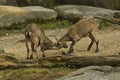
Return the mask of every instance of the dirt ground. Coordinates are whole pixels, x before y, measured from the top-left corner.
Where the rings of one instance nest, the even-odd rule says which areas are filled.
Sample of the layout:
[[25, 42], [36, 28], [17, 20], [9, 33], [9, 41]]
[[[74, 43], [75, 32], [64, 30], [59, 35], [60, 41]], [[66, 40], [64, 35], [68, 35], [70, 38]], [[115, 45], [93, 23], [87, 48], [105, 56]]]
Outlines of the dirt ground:
[[[120, 53], [120, 30], [115, 30], [111, 29], [107, 28], [109, 29], [101, 30], [99, 31], [97, 37], [98, 35], [99, 42], [100, 40], [99, 47], [100, 51], [97, 53], [93, 52], [95, 51], [95, 43], [93, 46], [91, 50], [92, 51], [87, 51], [87, 48], [90, 42], [90, 39], [87, 37], [86, 37], [82, 39], [78, 42], [76, 44], [74, 48], [74, 53], [71, 55], [82, 56], [102, 56], [115, 55], [119, 55]], [[16, 42], [22, 39], [24, 39], [24, 35], [22, 34], [8, 34], [5, 36], [0, 37], [0, 47], [4, 48], [6, 53], [10, 53], [14, 54], [16, 58], [22, 60], [26, 59], [26, 48], [24, 43], [18, 42]], [[66, 33], [68, 29], [57, 29], [55, 30], [46, 30], [45, 32], [48, 37], [54, 42], [56, 42], [55, 38], [54, 37], [55, 35], [58, 39], [59, 38]], [[67, 49], [62, 49], [58, 50], [51, 50], [45, 51], [46, 56], [48, 57], [57, 55], [61, 55], [61, 51], [63, 51], [67, 52], [69, 50]], [[40, 48], [38, 48], [39, 54], [41, 58], [41, 53], [40, 50], [39, 52]], [[70, 43], [71, 42], [68, 42], [68, 46]]]

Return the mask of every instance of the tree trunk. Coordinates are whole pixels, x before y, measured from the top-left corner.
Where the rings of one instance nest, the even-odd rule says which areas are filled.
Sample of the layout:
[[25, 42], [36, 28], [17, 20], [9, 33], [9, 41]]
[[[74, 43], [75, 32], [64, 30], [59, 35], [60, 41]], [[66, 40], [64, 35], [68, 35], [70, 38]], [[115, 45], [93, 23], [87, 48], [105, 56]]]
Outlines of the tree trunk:
[[83, 57], [69, 56], [57, 56], [45, 58], [40, 59], [40, 64], [44, 67], [59, 67], [64, 66], [72, 68], [78, 68], [83, 67], [96, 65], [99, 66], [107, 65], [112, 66], [120, 66], [120, 55], [115, 55], [117, 56], [91, 56]]
[[36, 60], [25, 60], [21, 62], [17, 62], [13, 64], [8, 64], [4, 65], [0, 64], [0, 70], [9, 69], [15, 69], [33, 67], [31, 68], [36, 67], [42, 68], [43, 67], [49, 68], [60, 67], [78, 68], [90, 66], [96, 66], [94, 65], [98, 66], [102, 66], [106, 65], [116, 67], [116, 66], [120, 66], [120, 55], [108, 56], [86, 56], [82, 57], [74, 56], [69, 56], [65, 55], [67, 56], [56, 56], [43, 58], [39, 59], [39, 65], [38, 62], [37, 58]]
[[99, 19], [100, 19], [104, 21], [105, 21], [116, 24], [120, 25], [120, 19], [112, 18], [106, 19], [108, 18], [98, 17], [93, 17]]

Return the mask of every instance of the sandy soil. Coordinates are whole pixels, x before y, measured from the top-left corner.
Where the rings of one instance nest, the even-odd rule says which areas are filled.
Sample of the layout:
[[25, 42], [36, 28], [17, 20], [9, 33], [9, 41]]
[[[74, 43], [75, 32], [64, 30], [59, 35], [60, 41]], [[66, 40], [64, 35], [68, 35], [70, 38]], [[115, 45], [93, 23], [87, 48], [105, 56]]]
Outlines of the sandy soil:
[[[71, 55], [82, 56], [102, 56], [115, 55], [119, 55], [120, 53], [120, 31], [118, 30], [112, 30], [107, 29], [105, 30], [99, 31], [97, 37], [98, 35], [98, 38], [100, 42], [99, 46], [100, 50], [98, 53], [93, 52], [95, 51], [95, 43], [93, 46], [91, 50], [92, 51], [87, 51], [87, 48], [90, 42], [90, 39], [87, 37], [82, 39], [78, 42], [76, 44], [74, 48], [74, 53]], [[6, 53], [10, 53], [14, 54], [16, 58], [21, 59], [26, 59], [26, 48], [24, 43], [18, 42], [18, 43], [16, 42], [22, 39], [24, 39], [24, 35], [22, 34], [7, 34], [6, 36], [0, 37], [0, 47], [4, 48]], [[58, 39], [59, 38], [63, 35], [65, 34], [68, 29], [57, 29], [55, 30], [48, 30], [45, 32], [50, 39], [54, 42], [56, 42], [56, 40], [54, 38], [55, 35]], [[47, 55], [48, 58], [50, 56], [61, 55], [61, 51], [63, 50], [64, 51], [68, 51], [68, 49], [62, 49], [58, 50], [49, 50], [44, 53]], [[39, 54], [41, 56], [40, 48], [38, 48]], [[68, 46], [70, 43], [71, 42], [68, 42]]]

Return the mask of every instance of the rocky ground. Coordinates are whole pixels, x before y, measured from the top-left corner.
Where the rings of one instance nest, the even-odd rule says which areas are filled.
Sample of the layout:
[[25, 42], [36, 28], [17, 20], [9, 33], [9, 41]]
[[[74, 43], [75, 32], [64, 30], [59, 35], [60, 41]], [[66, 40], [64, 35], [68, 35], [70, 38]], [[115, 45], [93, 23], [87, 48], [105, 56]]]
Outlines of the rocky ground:
[[[116, 55], [120, 55], [120, 45], [119, 40], [120, 42], [120, 36], [119, 38], [120, 34], [119, 35], [120, 31], [120, 30], [116, 29], [116, 30], [114, 29], [108, 28], [104, 30], [100, 30], [97, 35], [99, 40], [100, 40], [100, 44], [99, 45], [100, 51], [97, 53], [93, 52], [95, 51], [95, 43], [93, 46], [91, 50], [92, 51], [87, 51], [87, 48], [90, 42], [90, 39], [87, 37], [86, 37], [82, 39], [78, 42], [76, 44], [74, 48], [75, 49], [73, 54], [71, 55], [80, 56], [103, 56]], [[6, 54], [4, 55], [11, 53], [9, 54], [15, 56], [15, 58], [21, 61], [27, 60], [26, 59], [26, 50], [24, 42], [19, 42], [22, 40], [24, 40], [24, 34], [20, 33], [22, 34], [16, 34], [10, 33], [12, 34], [7, 34], [4, 36], [0, 37], [0, 47], [3, 48]], [[54, 39], [55, 35], [58, 39], [59, 38], [66, 33], [68, 29], [57, 29], [55, 30], [46, 30], [45, 32], [50, 39], [54, 42], [56, 42], [55, 37]], [[69, 50], [67, 49], [62, 49], [60, 50], [49, 50], [44, 53], [48, 56], [46, 57], [49, 57], [59, 55], [61, 55], [61, 51], [63, 51], [67, 52]], [[41, 58], [41, 52], [39, 51], [40, 49], [38, 48], [39, 55]], [[118, 27], [116, 28], [120, 27], [120, 26], [113, 25], [112, 27]], [[68, 42], [68, 46], [70, 43], [71, 42]]]
[[[100, 42], [99, 46], [100, 50], [98, 53], [94, 53], [95, 49], [95, 45], [93, 46], [91, 51], [87, 51], [87, 48], [90, 42], [90, 39], [87, 37], [86, 37], [82, 39], [78, 42], [76, 44], [74, 48], [75, 50], [73, 54], [73, 55], [82, 56], [102, 56], [115, 55], [119, 55], [120, 51], [120, 42], [119, 44], [120, 38], [120, 33], [119, 35], [120, 31], [119, 30], [107, 29], [105, 30], [100, 30], [97, 35]], [[26, 50], [24, 42], [18, 42], [19, 40], [23, 40], [24, 38], [24, 34], [8, 34], [5, 36], [0, 37], [0, 47], [1, 47], [6, 50], [4, 51], [7, 53], [11, 53], [15, 55], [17, 59], [25, 59], [26, 57]], [[61, 36], [65, 34], [68, 29], [58, 29], [54, 30], [47, 30], [46, 33], [49, 38], [54, 42], [56, 42], [55, 38], [54, 37], [60, 38]], [[66, 51], [69, 49], [63, 49], [59, 50], [49, 50], [45, 52], [47, 56], [47, 57], [55, 55], [61, 55], [61, 51], [64, 50], [62, 51]], [[39, 55], [41, 56], [41, 54], [39, 51]], [[70, 43], [71, 42], [68, 42], [68, 46]], [[40, 50], [39, 48], [38, 51]]]
[[120, 80], [120, 68], [119, 67], [115, 68], [108, 66], [89, 66], [91, 67], [82, 68], [74, 72], [59, 79], [55, 79], [58, 80]]

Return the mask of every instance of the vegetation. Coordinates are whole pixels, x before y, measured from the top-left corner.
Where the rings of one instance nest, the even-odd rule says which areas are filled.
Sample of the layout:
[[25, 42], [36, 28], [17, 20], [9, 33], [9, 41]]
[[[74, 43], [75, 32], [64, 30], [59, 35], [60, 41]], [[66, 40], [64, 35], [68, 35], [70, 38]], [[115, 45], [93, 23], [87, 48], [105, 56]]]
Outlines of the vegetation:
[[[60, 29], [67, 28], [76, 22], [72, 21], [66, 20], [57, 20], [55, 21], [49, 21], [42, 24], [41, 27], [46, 30], [51, 29], [55, 29], [59, 28]], [[27, 24], [20, 24], [19, 26], [15, 27], [13, 26], [10, 30], [8, 29], [0, 29], [0, 36], [2, 36], [14, 33], [24, 33], [24, 29]], [[100, 21], [97, 21], [99, 25], [99, 29], [102, 30], [107, 28], [110, 27], [114, 30], [118, 29], [119, 31], [120, 29], [117, 25], [117, 27], [113, 27], [111, 26], [112, 24], [108, 22], [99, 20]], [[39, 23], [38, 24], [39, 26]]]
[[72, 23], [70, 21], [66, 20], [57, 20], [59, 21], [44, 23], [46, 24], [42, 24], [43, 29], [52, 29], [61, 28], [65, 28], [69, 27]]
[[12, 79], [17, 80], [53, 80], [60, 77], [65, 75], [75, 70], [76, 69], [72, 69], [63, 67], [61, 68], [50, 68], [52, 69], [46, 68], [25, 68], [14, 70], [10, 70], [12, 69], [1, 71], [1, 72], [4, 80], [9, 80], [7, 79], [14, 80]]
[[[55, 67], [53, 68], [52, 64], [48, 64], [49, 63], [51, 62], [47, 62], [47, 65], [50, 67], [46, 68], [42, 68], [34, 67], [27, 68], [13, 69], [1, 70], [0, 73], [0, 79], [2, 78], [4, 80], [53, 80], [60, 77], [65, 75], [71, 72], [76, 70], [75, 66], [73, 64], [72, 67], [74, 68], [70, 68], [71, 66], [69, 63], [66, 67], [65, 62], [66, 61], [64, 61], [60, 63], [64, 65], [63, 66], [57, 67]], [[17, 0], [20, 6], [28, 6], [26, 5], [34, 6], [34, 5], [38, 6], [42, 6], [52, 8], [57, 5], [60, 4], [83, 4], [95, 6], [107, 8], [113, 9], [117, 9], [120, 10], [120, 0], [110, 0], [112, 1], [106, 0], [96, 0], [98, 1], [94, 0]], [[67, 28], [71, 25], [77, 21], [77, 19], [72, 21], [66, 20], [58, 20], [50, 21], [40, 24], [38, 22], [38, 25], [41, 25], [44, 30], [52, 29], [56, 29], [58, 28], [60, 29]], [[9, 30], [7, 29], [0, 29], [0, 36], [9, 35], [9, 34], [18, 33], [24, 33], [24, 29], [27, 24], [23, 23], [24, 24], [18, 24], [16, 27], [16, 24], [11, 26]], [[105, 29], [109, 27], [111, 27], [112, 24], [108, 22], [102, 21], [103, 22], [99, 21], [98, 22], [98, 23], [100, 27], [98, 27], [102, 30]], [[115, 26], [111, 28], [115, 29], [113, 30], [119, 29], [120, 31], [120, 28]], [[94, 62], [98, 62], [97, 60], [99, 59], [94, 60], [93, 57], [91, 60]], [[15, 59], [13, 58], [12, 58], [8, 56], [7, 55], [6, 59]], [[56, 64], [56, 62], [58, 60], [54, 60]], [[89, 63], [89, 61], [85, 62], [88, 63]], [[81, 62], [81, 64], [85, 64], [83, 63]], [[13, 54], [10, 55], [14, 56]], [[57, 63], [59, 64], [58, 61]], [[16, 59], [15, 61], [17, 61]], [[68, 61], [67, 62], [68, 64]]]
[[[72, 22], [71, 22], [67, 20], [60, 20], [56, 21], [52, 21], [46, 22], [41, 25], [43, 29], [51, 29], [62, 28], [66, 28], [70, 26], [71, 24], [72, 26]], [[7, 34], [14, 33], [23, 33], [24, 31], [24, 29], [27, 24], [20, 24], [19, 26], [15, 27], [13, 26], [10, 30], [8, 29], [0, 29], [0, 36], [9, 35]]]
[[108, 28], [108, 27], [112, 24], [106, 21], [98, 21], [100, 31], [101, 30]]

